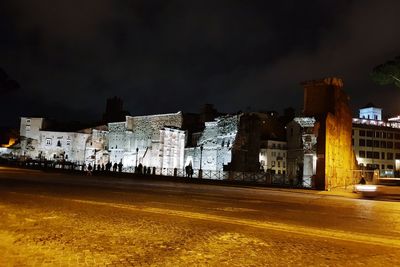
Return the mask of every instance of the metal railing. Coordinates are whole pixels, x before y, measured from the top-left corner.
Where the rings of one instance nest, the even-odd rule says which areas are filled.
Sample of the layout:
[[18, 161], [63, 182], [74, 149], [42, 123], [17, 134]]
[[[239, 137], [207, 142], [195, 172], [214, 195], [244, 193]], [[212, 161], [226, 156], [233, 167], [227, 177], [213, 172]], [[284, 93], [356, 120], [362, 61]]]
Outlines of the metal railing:
[[[248, 172], [204, 170], [194, 169], [192, 175], [188, 175], [184, 169], [145, 167], [144, 165], [140, 171], [134, 167], [131, 166], [127, 167], [123, 167], [121, 173], [134, 173], [144, 175], [168, 176], [177, 177], [185, 177], [191, 179], [202, 179], [215, 180], [236, 181], [259, 184], [289, 186], [297, 186], [296, 182], [290, 181], [286, 175], [280, 174], [273, 174], [261, 171], [257, 172]], [[8, 164], [20, 167], [34, 168], [39, 169], [57, 169], [69, 171], [78, 171], [87, 172], [88, 165], [78, 162], [56, 161], [34, 160], [27, 160], [23, 161], [9, 161]], [[103, 173], [118, 173], [119, 169], [107, 171], [96, 165], [96, 169], [92, 165], [92, 172]]]

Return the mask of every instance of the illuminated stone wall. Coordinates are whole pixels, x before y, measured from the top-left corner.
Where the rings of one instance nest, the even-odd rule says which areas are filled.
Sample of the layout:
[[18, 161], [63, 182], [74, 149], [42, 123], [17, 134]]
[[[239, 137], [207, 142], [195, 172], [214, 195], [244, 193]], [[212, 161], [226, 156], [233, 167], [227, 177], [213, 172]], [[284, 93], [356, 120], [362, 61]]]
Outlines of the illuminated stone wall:
[[37, 148], [39, 144], [40, 134], [40, 130], [42, 129], [44, 122], [44, 118], [21, 117], [20, 124], [20, 136], [21, 140], [20, 142], [21, 148], [18, 154], [32, 158], [38, 157], [39, 151]]
[[344, 187], [352, 182], [352, 171], [356, 168], [355, 163], [355, 159], [351, 144], [352, 136], [352, 120], [351, 113], [348, 102], [348, 96], [344, 93], [342, 80], [337, 78], [326, 78], [326, 79], [310, 81], [302, 83], [304, 90], [304, 116], [314, 116], [319, 124], [317, 136], [316, 152], [317, 160], [316, 173], [313, 179], [313, 186], [318, 189], [329, 190]]
[[[141, 164], [148, 167], [166, 168], [183, 167], [183, 153], [186, 139], [186, 135], [184, 131], [177, 131], [182, 127], [183, 117], [181, 112], [176, 113], [141, 116], [127, 116], [125, 122], [108, 123], [109, 129], [108, 137], [110, 156], [110, 161], [113, 163], [122, 161], [124, 167], [133, 167], [137, 164]], [[166, 159], [162, 158], [166, 155]]]
[[85, 160], [85, 156], [86, 144], [90, 134], [71, 132], [40, 131], [39, 143], [37, 148], [40, 157], [49, 160], [63, 160], [63, 159], [74, 162], [83, 163]]
[[160, 151], [159, 155], [154, 155], [160, 157], [161, 168], [175, 168], [184, 169], [184, 155], [186, 132], [177, 128], [165, 127], [160, 130], [160, 143], [159, 148], [160, 146], [159, 152]]
[[[210, 122], [205, 122], [205, 128], [200, 137], [196, 147], [185, 149], [185, 166], [191, 164], [194, 169], [200, 169], [200, 158], [202, 163], [201, 169], [206, 170], [212, 170], [214, 171], [223, 170], [224, 166], [231, 162], [232, 158], [232, 147], [237, 137], [238, 127], [241, 115], [226, 115], [228, 116], [219, 117]], [[201, 154], [200, 148], [201, 144], [203, 146], [203, 150]]]
[[353, 170], [357, 168], [355, 162], [355, 156], [352, 147], [352, 118], [350, 110], [344, 102], [339, 102], [335, 114], [329, 113], [326, 118], [326, 130], [325, 171], [325, 189], [329, 190], [347, 186], [353, 183]]
[[88, 164], [97, 165], [106, 164], [109, 160], [109, 153], [107, 149], [108, 147], [108, 131], [106, 126], [95, 127], [100, 129], [88, 129], [84, 132], [90, 134], [86, 142], [85, 147], [85, 163]]

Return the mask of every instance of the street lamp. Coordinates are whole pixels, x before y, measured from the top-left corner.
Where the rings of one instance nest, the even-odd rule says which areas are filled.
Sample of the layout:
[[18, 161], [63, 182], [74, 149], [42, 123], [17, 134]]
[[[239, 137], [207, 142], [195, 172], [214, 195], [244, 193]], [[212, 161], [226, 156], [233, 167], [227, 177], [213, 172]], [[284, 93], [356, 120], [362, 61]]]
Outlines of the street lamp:
[[200, 163], [199, 174], [199, 178], [202, 178], [202, 156], [203, 148], [203, 144], [201, 144], [200, 147]]

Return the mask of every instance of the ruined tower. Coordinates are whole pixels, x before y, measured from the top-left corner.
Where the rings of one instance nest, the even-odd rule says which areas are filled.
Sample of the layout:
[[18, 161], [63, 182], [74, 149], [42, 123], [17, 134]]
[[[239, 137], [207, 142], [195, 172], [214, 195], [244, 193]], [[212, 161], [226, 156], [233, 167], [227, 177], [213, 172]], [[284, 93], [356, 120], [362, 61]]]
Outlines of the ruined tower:
[[349, 99], [343, 90], [343, 81], [338, 78], [324, 78], [326, 79], [308, 81], [301, 83], [304, 89], [304, 116], [309, 117], [314, 117], [318, 123], [317, 133], [316, 154], [316, 173], [313, 181], [315, 189], [326, 190], [330, 190], [348, 185], [352, 182], [352, 171], [355, 167], [355, 160], [352, 148], [352, 118], [350, 108], [348, 102]]

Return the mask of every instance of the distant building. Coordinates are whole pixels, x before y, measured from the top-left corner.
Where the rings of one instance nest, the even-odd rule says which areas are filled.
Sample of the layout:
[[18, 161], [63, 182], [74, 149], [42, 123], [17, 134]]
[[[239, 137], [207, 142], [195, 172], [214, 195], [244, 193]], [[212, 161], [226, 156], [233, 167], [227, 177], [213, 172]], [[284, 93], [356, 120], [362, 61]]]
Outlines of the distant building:
[[397, 117], [388, 119], [388, 121], [382, 121], [382, 108], [368, 106], [360, 109], [359, 118], [353, 118], [352, 144], [360, 168], [370, 170], [379, 170], [381, 176], [393, 176], [395, 171], [400, 171], [400, 124]]
[[271, 140], [267, 140], [265, 147], [260, 149], [260, 163], [262, 170], [275, 174], [281, 174], [285, 175], [286, 173], [287, 145], [287, 141]]
[[382, 120], [382, 109], [375, 106], [371, 103], [369, 103], [364, 107], [359, 110], [359, 117], [360, 119], [364, 119], [380, 121]]
[[[140, 116], [125, 116], [124, 120], [89, 128], [81, 129], [75, 131], [63, 130], [60, 124], [52, 124], [58, 126], [52, 128], [46, 119], [22, 117], [20, 127], [21, 143], [20, 156], [35, 159], [74, 162], [80, 164], [89, 164], [122, 163], [125, 170], [132, 170], [139, 165], [147, 167], [165, 169], [177, 169], [184, 170], [187, 165], [206, 171], [228, 171], [247, 172], [260, 171], [261, 123], [262, 115], [254, 113], [242, 113], [215, 117], [216, 111], [209, 106], [202, 114], [185, 114], [181, 112]], [[266, 154], [270, 154], [266, 167], [284, 175], [286, 166], [284, 142], [269, 140]]]

